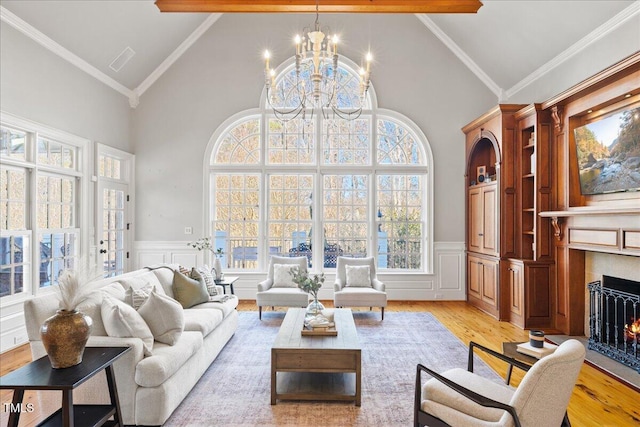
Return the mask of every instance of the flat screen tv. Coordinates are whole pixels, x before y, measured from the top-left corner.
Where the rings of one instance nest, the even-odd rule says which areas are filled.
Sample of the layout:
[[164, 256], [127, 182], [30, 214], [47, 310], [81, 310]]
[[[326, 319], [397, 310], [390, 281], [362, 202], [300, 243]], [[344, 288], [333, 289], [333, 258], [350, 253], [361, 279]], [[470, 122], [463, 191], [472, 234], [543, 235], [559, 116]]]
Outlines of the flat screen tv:
[[581, 191], [583, 195], [589, 195], [640, 190], [640, 106], [635, 106], [594, 121], [574, 129], [574, 134], [577, 154]]

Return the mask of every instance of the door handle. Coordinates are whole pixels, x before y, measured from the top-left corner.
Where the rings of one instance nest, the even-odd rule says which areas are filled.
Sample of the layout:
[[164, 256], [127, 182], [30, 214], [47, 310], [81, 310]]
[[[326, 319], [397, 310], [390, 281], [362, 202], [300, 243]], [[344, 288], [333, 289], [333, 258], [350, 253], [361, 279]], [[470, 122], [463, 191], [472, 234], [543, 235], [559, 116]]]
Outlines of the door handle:
[[107, 250], [105, 249], [101, 249], [100, 248], [99, 253], [104, 253], [102, 254], [107, 253]]
[[483, 236], [483, 233], [478, 233], [478, 236]]

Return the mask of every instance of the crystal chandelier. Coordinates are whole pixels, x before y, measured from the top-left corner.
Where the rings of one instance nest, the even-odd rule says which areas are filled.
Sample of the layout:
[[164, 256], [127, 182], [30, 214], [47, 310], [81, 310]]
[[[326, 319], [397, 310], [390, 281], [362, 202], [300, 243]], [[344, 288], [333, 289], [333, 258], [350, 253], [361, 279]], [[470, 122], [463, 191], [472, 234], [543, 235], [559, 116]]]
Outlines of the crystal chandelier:
[[293, 120], [301, 114], [305, 119], [308, 110], [312, 116], [315, 110], [321, 111], [325, 118], [329, 118], [332, 114], [346, 120], [353, 120], [360, 116], [370, 84], [370, 66], [372, 59], [371, 53], [367, 53], [365, 60], [365, 65], [360, 68], [359, 75], [359, 99], [356, 101], [340, 96], [341, 84], [338, 63], [338, 35], [327, 37], [328, 29], [321, 29], [319, 21], [319, 4], [316, 0], [316, 16], [314, 28], [307, 27], [303, 29], [302, 36], [296, 34], [295, 39], [296, 50], [295, 57], [295, 80], [289, 88], [282, 84], [277, 88], [275, 78], [275, 70], [270, 67], [271, 54], [268, 50], [264, 52], [265, 66], [265, 83], [268, 102], [276, 117], [282, 121]]

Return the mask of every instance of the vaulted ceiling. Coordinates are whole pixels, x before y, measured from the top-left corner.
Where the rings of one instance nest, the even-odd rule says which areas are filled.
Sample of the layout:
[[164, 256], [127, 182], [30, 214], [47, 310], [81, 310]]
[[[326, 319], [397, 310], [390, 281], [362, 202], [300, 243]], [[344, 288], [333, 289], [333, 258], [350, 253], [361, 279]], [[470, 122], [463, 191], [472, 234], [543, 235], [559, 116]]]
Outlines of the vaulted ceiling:
[[[3, 0], [0, 7], [2, 25], [11, 25], [125, 95], [135, 100], [219, 18], [219, 14], [197, 13], [161, 13], [153, 0], [16, 1]], [[484, 0], [477, 14], [418, 14], [412, 15], [427, 27], [501, 99], [508, 96], [615, 28], [640, 14], [640, 1], [594, 0], [535, 1], [515, 0]], [[127, 48], [135, 53], [118, 72], [109, 67]], [[410, 43], [420, 44], [420, 40], [411, 40]]]

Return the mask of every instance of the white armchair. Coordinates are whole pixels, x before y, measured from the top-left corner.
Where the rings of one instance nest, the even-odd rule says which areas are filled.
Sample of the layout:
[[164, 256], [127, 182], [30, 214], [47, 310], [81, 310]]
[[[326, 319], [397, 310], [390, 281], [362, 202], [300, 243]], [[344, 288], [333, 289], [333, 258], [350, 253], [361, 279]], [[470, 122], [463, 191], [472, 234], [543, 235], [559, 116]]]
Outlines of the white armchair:
[[[523, 363], [472, 342], [469, 348], [469, 363], [468, 370], [456, 368], [439, 374], [419, 364], [417, 366], [414, 411], [414, 427], [425, 426], [437, 427], [454, 426], [509, 426], [570, 426], [566, 410], [585, 357], [585, 348], [578, 340], [570, 339], [559, 346], [554, 353], [541, 359], [531, 367]], [[473, 347], [475, 347], [527, 372], [517, 388], [499, 384], [473, 373]], [[433, 377], [422, 386], [421, 375], [423, 371]]]
[[[298, 267], [301, 272], [307, 272], [307, 268], [308, 260], [306, 256], [298, 257], [291, 257], [271, 256], [267, 278], [258, 284], [258, 290], [256, 300], [259, 310], [259, 317], [261, 320], [262, 311], [262, 307], [267, 306], [306, 307], [309, 302], [309, 294], [296, 286], [292, 282], [284, 286], [278, 283], [274, 283], [274, 265], [291, 265], [291, 267]], [[291, 277], [286, 278], [291, 279]]]
[[[377, 278], [375, 265], [375, 261], [374, 257], [358, 258], [344, 257], [340, 256], [337, 258], [336, 273], [336, 279], [334, 285], [334, 307], [377, 307], [381, 307], [381, 318], [384, 319], [384, 309], [387, 305], [387, 295], [385, 291], [385, 285]], [[359, 280], [354, 280], [358, 275], [357, 269], [351, 269], [348, 267], [362, 267], [364, 266], [368, 267], [369, 273], [369, 277], [363, 281]]]

